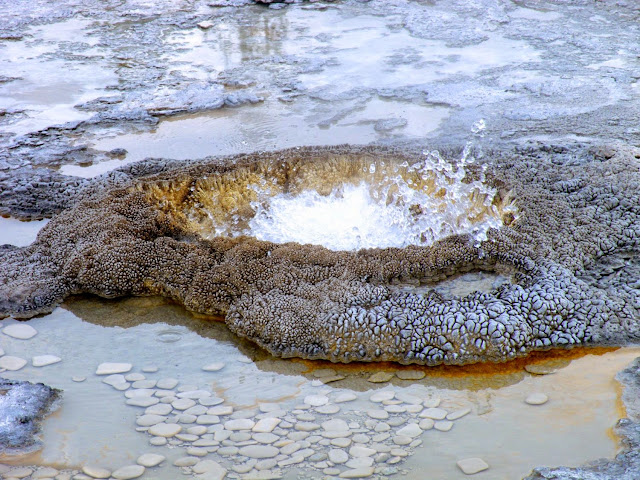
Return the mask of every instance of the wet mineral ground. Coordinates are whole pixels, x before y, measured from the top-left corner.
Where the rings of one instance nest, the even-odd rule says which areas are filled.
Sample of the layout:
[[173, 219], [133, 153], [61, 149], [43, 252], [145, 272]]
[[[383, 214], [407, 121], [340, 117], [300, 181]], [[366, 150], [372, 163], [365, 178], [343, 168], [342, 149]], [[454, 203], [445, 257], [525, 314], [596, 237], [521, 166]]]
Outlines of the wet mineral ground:
[[0, 477], [10, 479], [238, 478], [633, 479], [640, 477], [639, 357], [640, 281], [640, 72], [640, 10], [635, 2], [449, 1], [356, 1], [312, 2], [85, 0], [9, 2], [0, 13], [0, 315]]

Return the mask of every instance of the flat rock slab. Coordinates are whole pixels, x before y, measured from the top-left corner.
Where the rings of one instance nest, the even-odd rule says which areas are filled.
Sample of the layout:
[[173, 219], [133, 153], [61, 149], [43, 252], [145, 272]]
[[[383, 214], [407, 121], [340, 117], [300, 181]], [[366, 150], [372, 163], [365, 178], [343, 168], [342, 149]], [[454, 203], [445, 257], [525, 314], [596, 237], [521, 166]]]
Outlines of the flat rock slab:
[[129, 363], [111, 363], [107, 362], [99, 365], [96, 371], [96, 375], [108, 375], [125, 373], [130, 371], [133, 365]]
[[427, 408], [420, 413], [420, 418], [430, 418], [436, 420], [441, 420], [445, 419], [448, 413], [446, 410], [439, 408]]
[[0, 357], [0, 369], [6, 369], [4, 370], [14, 371], [19, 370], [24, 367], [28, 362], [24, 359], [19, 357], [7, 355]]
[[32, 365], [35, 367], [39, 367], [46, 366], [60, 362], [62, 359], [54, 355], [41, 355], [32, 357]]
[[457, 462], [457, 466], [467, 475], [472, 475], [488, 469], [489, 465], [483, 460], [480, 458], [474, 457], [461, 460]]
[[165, 456], [158, 454], [151, 453], [147, 453], [138, 457], [136, 462], [140, 465], [146, 467], [154, 467], [158, 465], [163, 462], [166, 458]]
[[5, 327], [2, 330], [3, 333], [13, 338], [25, 340], [29, 339], [33, 337], [38, 333], [36, 329], [31, 326], [27, 324], [13, 324]]
[[118, 469], [114, 471], [111, 475], [114, 479], [121, 480], [128, 480], [132, 479], [137, 478], [143, 475], [145, 471], [145, 467], [140, 465], [130, 465]]

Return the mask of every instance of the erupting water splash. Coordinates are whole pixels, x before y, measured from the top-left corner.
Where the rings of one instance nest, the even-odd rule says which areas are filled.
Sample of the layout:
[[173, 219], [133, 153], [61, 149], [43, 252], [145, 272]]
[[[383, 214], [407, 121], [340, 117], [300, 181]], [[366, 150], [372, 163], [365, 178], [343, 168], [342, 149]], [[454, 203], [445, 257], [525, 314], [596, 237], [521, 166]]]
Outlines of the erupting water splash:
[[[438, 151], [425, 151], [423, 161], [411, 164], [386, 165], [380, 162], [363, 167], [363, 180], [357, 183], [347, 181], [337, 184], [328, 195], [312, 189], [294, 193], [281, 192], [274, 195], [271, 190], [253, 186], [257, 198], [250, 204], [255, 214], [247, 223], [245, 228], [234, 230], [233, 235], [250, 235], [259, 239], [278, 243], [291, 242], [322, 245], [333, 250], [353, 250], [364, 248], [404, 247], [410, 245], [428, 245], [451, 234], [472, 234], [477, 242], [485, 240], [488, 229], [502, 225], [501, 216], [493, 202], [497, 191], [484, 183], [484, 169], [475, 180], [469, 181], [467, 167], [476, 161], [473, 155], [473, 141], [469, 141], [457, 163], [453, 164], [443, 159]], [[481, 119], [472, 128], [473, 135], [482, 137], [485, 125]]]

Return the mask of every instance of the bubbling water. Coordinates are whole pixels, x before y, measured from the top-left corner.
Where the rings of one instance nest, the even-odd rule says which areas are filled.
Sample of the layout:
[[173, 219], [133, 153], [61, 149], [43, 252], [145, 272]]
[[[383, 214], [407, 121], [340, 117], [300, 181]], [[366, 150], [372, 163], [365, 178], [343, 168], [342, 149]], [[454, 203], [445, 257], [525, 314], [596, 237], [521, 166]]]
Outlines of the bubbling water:
[[[473, 149], [468, 145], [456, 161], [444, 160], [438, 151], [426, 151], [419, 157], [359, 154], [330, 154], [326, 158], [293, 156], [290, 161], [267, 159], [214, 176], [197, 179], [186, 192], [179, 194], [181, 206], [173, 213], [186, 221], [186, 228], [205, 238], [249, 236], [265, 241], [280, 243], [291, 242], [320, 245], [332, 250], [355, 250], [363, 248], [402, 248], [410, 245], [427, 246], [450, 235], [469, 234], [477, 243], [486, 239], [489, 229], [502, 227], [505, 214], [515, 219], [515, 209], [508, 195], [501, 194], [487, 182], [483, 165], [474, 165]], [[472, 133], [481, 135], [483, 124], [477, 124]], [[157, 198], [166, 197], [166, 191], [160, 190], [154, 194]]]
[[[465, 165], [470, 161], [467, 150], [457, 165], [445, 162], [436, 151], [426, 153], [424, 162], [405, 167], [408, 174], [416, 173], [426, 182], [422, 185], [399, 174], [384, 179], [378, 185], [363, 181], [358, 184], [345, 183], [337, 186], [327, 196], [310, 189], [296, 194], [282, 193], [271, 196], [256, 188], [258, 199], [251, 204], [256, 214], [248, 221], [248, 228], [238, 233], [254, 236], [258, 239], [278, 243], [292, 242], [321, 245], [332, 250], [354, 250], [365, 248], [405, 247], [409, 245], [427, 245], [453, 234], [471, 234], [477, 242], [485, 240], [488, 229], [502, 226], [501, 216], [494, 202], [496, 190], [483, 184], [484, 174], [480, 179], [467, 183], [462, 180], [466, 177]], [[377, 166], [371, 163], [369, 173], [374, 174]]]

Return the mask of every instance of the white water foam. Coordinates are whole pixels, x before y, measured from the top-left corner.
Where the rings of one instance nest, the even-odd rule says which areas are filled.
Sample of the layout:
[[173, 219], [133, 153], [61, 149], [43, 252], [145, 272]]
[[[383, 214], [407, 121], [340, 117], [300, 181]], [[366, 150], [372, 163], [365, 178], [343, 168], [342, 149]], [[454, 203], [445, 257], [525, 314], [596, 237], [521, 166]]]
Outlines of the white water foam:
[[[436, 194], [426, 191], [426, 187], [416, 189], [411, 180], [405, 181], [399, 174], [392, 178], [387, 177], [381, 185], [371, 185], [364, 182], [357, 184], [344, 183], [335, 188], [329, 195], [323, 195], [314, 190], [307, 190], [295, 195], [284, 193], [270, 196], [258, 191], [258, 200], [251, 204], [256, 214], [249, 222], [249, 229], [240, 233], [276, 243], [292, 242], [321, 245], [332, 250], [354, 250], [365, 248], [405, 247], [409, 245], [427, 245], [453, 234], [472, 234], [477, 242], [485, 239], [488, 229], [503, 225], [498, 210], [492, 203], [497, 192], [479, 179], [465, 184], [465, 165], [472, 162], [466, 148], [462, 158], [456, 166], [444, 161], [437, 152], [427, 152], [423, 163], [407, 166], [407, 171], [416, 171], [426, 178], [435, 178]], [[372, 163], [370, 173], [375, 173], [375, 167]]]

